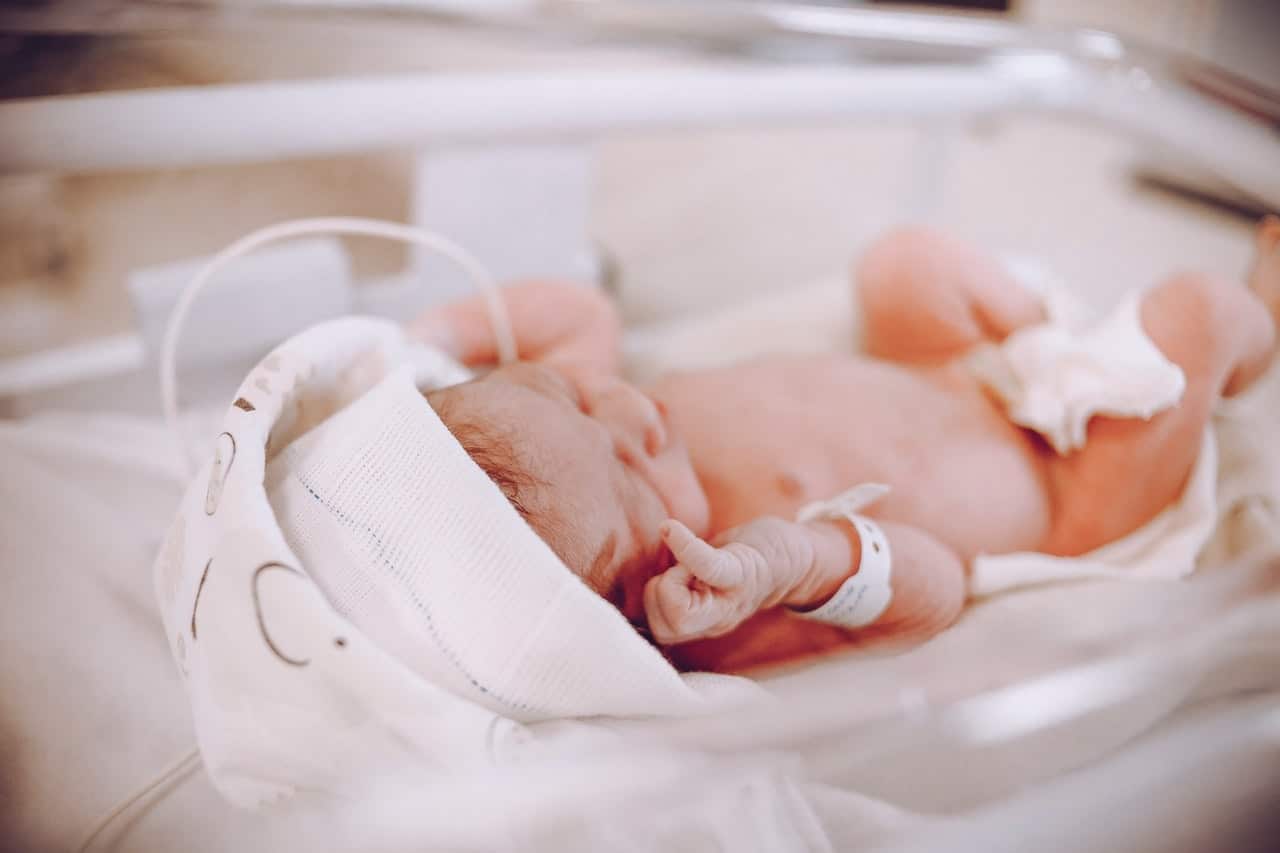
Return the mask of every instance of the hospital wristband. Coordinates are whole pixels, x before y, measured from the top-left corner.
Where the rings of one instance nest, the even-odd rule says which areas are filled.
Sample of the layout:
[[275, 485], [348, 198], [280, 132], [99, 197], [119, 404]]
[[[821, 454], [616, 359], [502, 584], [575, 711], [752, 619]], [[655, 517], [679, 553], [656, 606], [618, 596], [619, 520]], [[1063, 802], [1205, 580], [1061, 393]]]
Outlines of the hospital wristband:
[[824, 520], [848, 520], [859, 533], [861, 551], [858, 568], [823, 605], [811, 610], [800, 610], [789, 608], [798, 617], [851, 629], [863, 627], [874, 623], [887, 609], [892, 600], [891, 577], [891, 551], [888, 539], [879, 525], [862, 515], [846, 512], [833, 505], [800, 514], [799, 521]]

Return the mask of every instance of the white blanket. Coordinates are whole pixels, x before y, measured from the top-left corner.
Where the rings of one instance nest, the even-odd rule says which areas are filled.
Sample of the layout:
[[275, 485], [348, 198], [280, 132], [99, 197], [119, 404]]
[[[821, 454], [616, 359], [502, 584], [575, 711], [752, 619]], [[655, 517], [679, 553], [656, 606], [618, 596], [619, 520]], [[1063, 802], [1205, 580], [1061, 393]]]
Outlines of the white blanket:
[[[690, 723], [701, 728], [543, 724], [535, 735], [565, 751], [543, 760], [534, 749], [500, 775], [485, 772], [386, 786], [359, 811], [257, 816], [227, 806], [198, 772], [153, 808], [137, 810], [111, 833], [120, 850], [279, 850], [315, 841], [327, 849], [471, 848], [524, 846], [551, 849], [822, 849], [911, 839], [940, 828], [930, 814], [982, 813], [984, 827], [1018, 803], [1011, 794], [1113, 755], [1077, 785], [1110, 797], [1108, 768], [1131, 753], [1120, 746], [1196, 701], [1279, 687], [1277, 573], [1233, 571], [1141, 584], [1094, 581], [1003, 595], [971, 608], [955, 628], [906, 656], [844, 659], [765, 681], [782, 702], [754, 716]], [[4, 845], [8, 849], [67, 849], [103, 811], [192, 744], [191, 721], [154, 607], [147, 568], [177, 498], [180, 483], [163, 429], [149, 420], [71, 415], [0, 425], [0, 453], [7, 475], [0, 480], [0, 559], [10, 580], [0, 624], [0, 672], [4, 672]], [[1219, 502], [1224, 517], [1205, 559], [1237, 554], [1276, 535], [1280, 466], [1270, 425], [1280, 410], [1280, 383], [1274, 371], [1263, 386], [1216, 419], [1222, 460]], [[844, 281], [795, 295], [833, 335], [816, 343], [812, 325], [786, 324], [772, 340], [774, 349], [846, 345], [827, 318], [848, 311]], [[692, 323], [633, 346], [634, 364], [694, 352]], [[708, 333], [736, 328], [731, 318], [698, 329], [704, 361], [742, 355], [759, 341]], [[1116, 655], [1135, 656], [1119, 671], [1072, 670]], [[1042, 700], [1029, 705], [1013, 690], [1039, 675]], [[766, 303], [741, 309], [751, 323], [776, 312]], [[1167, 752], [1145, 765], [1157, 779], [1171, 761]]]

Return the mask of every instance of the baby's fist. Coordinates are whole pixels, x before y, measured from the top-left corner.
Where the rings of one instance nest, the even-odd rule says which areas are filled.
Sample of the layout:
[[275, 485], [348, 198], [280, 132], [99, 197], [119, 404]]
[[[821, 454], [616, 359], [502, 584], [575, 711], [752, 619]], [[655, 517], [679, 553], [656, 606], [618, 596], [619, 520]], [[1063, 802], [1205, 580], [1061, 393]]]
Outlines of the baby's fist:
[[755, 613], [779, 603], [812, 563], [812, 546], [800, 527], [778, 519], [762, 518], [726, 532], [717, 539], [721, 547], [715, 547], [698, 538], [684, 524], [671, 519], [662, 526], [662, 535], [677, 563], [647, 583], [643, 599], [650, 630], [656, 642], [667, 645], [726, 634]]

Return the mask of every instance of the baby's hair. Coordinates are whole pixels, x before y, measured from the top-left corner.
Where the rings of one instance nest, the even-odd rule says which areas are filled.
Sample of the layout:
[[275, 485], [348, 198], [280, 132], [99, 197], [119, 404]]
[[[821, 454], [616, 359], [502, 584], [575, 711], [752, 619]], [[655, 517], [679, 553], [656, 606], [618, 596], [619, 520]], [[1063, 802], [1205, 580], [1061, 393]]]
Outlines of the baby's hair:
[[574, 532], [551, 513], [541, 510], [536, 497], [538, 491], [548, 486], [547, 482], [537, 474], [533, 466], [516, 451], [512, 436], [513, 426], [472, 419], [451, 404], [447, 392], [428, 394], [430, 403], [462, 448], [499, 489], [524, 520], [567, 566], [594, 590], [603, 595], [609, 590], [613, 579], [600, 577], [586, 566], [574, 565], [569, 548]]
[[468, 418], [451, 405], [447, 394], [431, 394], [430, 399], [431, 405], [464, 450], [499, 489], [519, 514], [550, 547], [567, 563], [566, 556], [560, 546], [569, 532], [561, 528], [547, 513], [535, 511], [532, 499], [538, 490], [548, 485], [515, 450], [511, 434], [512, 427]]
[[509, 444], [477, 429], [469, 429], [462, 432], [454, 431], [454, 435], [471, 458], [499, 488], [507, 499], [526, 522], [530, 521], [530, 513], [524, 499], [526, 490], [536, 488], [540, 482], [531, 475], [518, 469], [514, 464], [515, 460]]
[[526, 522], [530, 522], [530, 515], [525, 496], [543, 482], [518, 465], [510, 439], [492, 425], [459, 418], [453, 408], [443, 398], [432, 399], [432, 405], [467, 454], [498, 487], [507, 499]]

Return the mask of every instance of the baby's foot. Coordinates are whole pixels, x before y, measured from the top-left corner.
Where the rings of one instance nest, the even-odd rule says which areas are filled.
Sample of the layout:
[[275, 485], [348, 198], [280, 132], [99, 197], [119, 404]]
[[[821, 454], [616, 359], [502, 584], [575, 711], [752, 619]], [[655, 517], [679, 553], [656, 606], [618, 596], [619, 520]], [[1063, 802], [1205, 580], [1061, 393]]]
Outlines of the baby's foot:
[[1268, 214], [1260, 223], [1255, 236], [1255, 252], [1253, 264], [1248, 280], [1249, 287], [1261, 299], [1271, 312], [1274, 321], [1280, 329], [1280, 217]]

